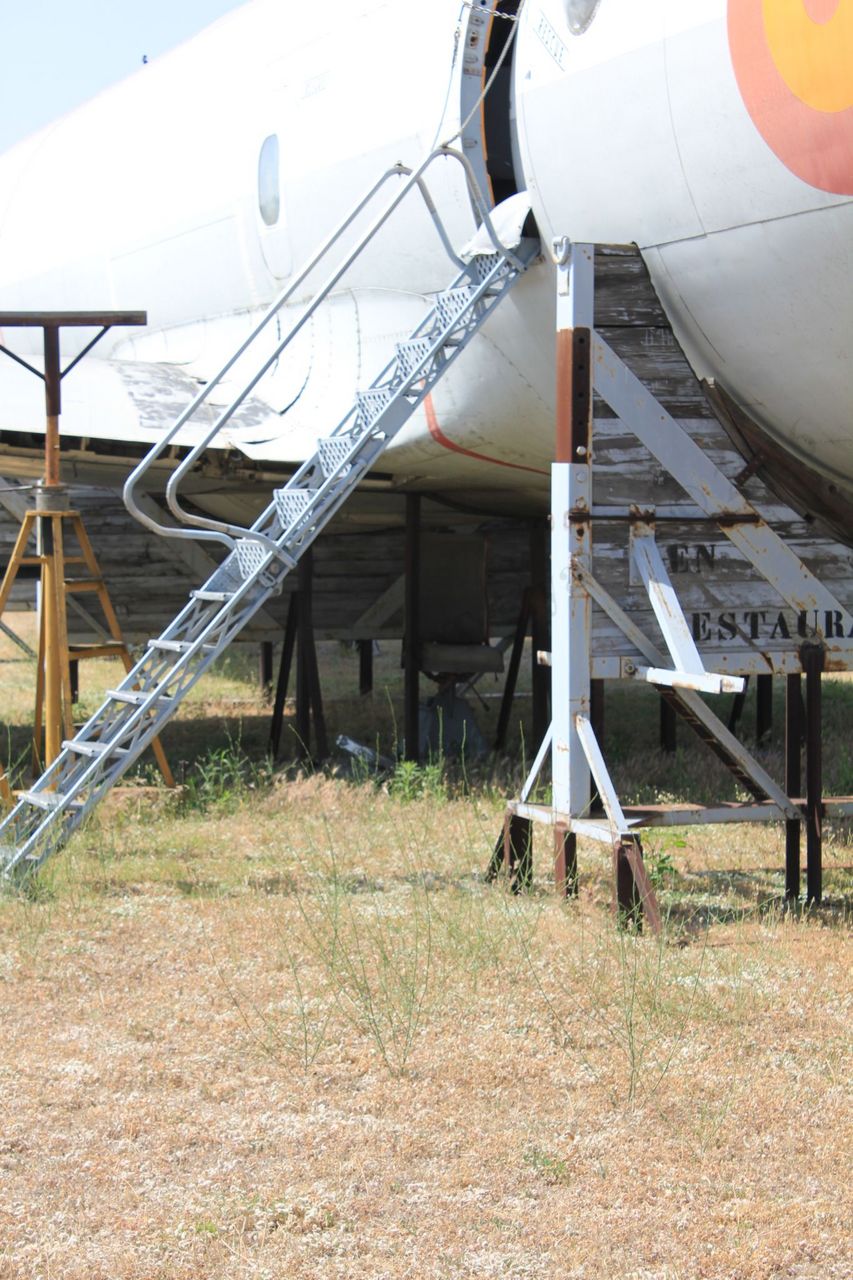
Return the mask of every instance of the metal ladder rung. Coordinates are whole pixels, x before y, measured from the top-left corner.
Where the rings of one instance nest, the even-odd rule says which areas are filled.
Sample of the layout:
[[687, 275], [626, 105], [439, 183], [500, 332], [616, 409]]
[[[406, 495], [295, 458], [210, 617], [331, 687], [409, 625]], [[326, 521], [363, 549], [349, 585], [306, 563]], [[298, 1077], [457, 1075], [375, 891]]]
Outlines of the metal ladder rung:
[[69, 800], [65, 794], [58, 792], [48, 792], [28, 791], [19, 793], [19, 799], [33, 806], [48, 812], [54, 811], [67, 802], [67, 807], [73, 809], [82, 807], [82, 802], [75, 800]]
[[62, 745], [64, 749], [89, 758], [98, 758], [108, 754], [114, 754], [118, 756], [127, 754], [127, 748], [115, 747], [104, 743], [74, 739], [63, 741]]
[[108, 690], [106, 695], [108, 699], [134, 706], [141, 706], [150, 701], [157, 701], [168, 700], [170, 695], [154, 691], [130, 690], [120, 690]]
[[[175, 641], [157, 638], [148, 641], [148, 648], [168, 652], [179, 654], [184, 654], [194, 647], [195, 642], [185, 641]], [[201, 646], [202, 651], [211, 651], [215, 646], [207, 644]]]
[[202, 590], [195, 590], [190, 593], [192, 599], [206, 603], [217, 603], [222, 604], [228, 602], [232, 597], [234, 593], [208, 590], [200, 589]]

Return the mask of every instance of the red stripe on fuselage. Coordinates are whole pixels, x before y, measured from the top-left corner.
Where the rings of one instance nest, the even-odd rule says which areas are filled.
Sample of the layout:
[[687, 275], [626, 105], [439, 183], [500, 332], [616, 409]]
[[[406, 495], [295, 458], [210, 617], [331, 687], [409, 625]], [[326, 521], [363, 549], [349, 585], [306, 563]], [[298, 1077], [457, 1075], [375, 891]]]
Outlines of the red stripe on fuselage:
[[428, 429], [433, 440], [449, 450], [471, 458], [498, 466], [517, 470], [547, 477], [548, 472], [537, 468], [516, 464], [489, 456], [466, 448], [450, 440], [439, 427], [431, 393], [425, 397], [424, 406]]

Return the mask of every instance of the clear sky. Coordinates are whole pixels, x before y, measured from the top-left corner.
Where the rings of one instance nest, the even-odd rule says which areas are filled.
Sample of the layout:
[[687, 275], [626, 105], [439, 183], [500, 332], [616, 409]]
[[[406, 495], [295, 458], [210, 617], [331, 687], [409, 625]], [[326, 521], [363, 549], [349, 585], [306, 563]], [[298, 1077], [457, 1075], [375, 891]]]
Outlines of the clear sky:
[[0, 151], [138, 69], [146, 55], [150, 62], [239, 4], [243, 0], [0, 0]]

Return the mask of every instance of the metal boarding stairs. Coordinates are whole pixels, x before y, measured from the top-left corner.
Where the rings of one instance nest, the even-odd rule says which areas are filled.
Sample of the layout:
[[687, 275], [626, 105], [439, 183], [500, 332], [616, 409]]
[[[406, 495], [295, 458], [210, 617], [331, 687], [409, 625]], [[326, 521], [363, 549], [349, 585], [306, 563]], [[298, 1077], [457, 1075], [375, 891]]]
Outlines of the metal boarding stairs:
[[[64, 843], [176, 712], [184, 697], [283, 581], [445, 372], [449, 369], [540, 250], [538, 239], [517, 237], [511, 249], [501, 244], [467, 159], [459, 152], [442, 146], [413, 171], [396, 164], [367, 193], [275, 302], [238, 350], [134, 471], [125, 486], [125, 502], [133, 515], [157, 534], [223, 542], [229, 554], [162, 634], [149, 642], [145, 654], [72, 739], [66, 742], [54, 763], [18, 801], [0, 825], [0, 876], [24, 876], [37, 870]], [[405, 197], [415, 187], [421, 192], [444, 247], [458, 269], [448, 288], [433, 298], [422, 320], [367, 389], [357, 393], [353, 405], [329, 437], [318, 440], [317, 450], [297, 471], [248, 530], [186, 512], [177, 500], [180, 481]], [[406, 180], [338, 266], [250, 381], [185, 458], [168, 483], [167, 498], [171, 511], [193, 530], [161, 525], [139, 509], [134, 492], [140, 480], [261, 333], [389, 179], [400, 176]], [[460, 162], [482, 223], [467, 262], [455, 254], [422, 177], [438, 156]]]

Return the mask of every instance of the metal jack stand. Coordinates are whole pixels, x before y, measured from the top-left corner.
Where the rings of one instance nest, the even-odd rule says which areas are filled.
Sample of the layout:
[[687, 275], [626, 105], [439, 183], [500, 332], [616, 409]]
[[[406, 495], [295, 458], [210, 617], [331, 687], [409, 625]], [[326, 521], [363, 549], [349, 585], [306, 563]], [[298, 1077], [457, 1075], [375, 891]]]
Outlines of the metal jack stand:
[[[799, 875], [799, 830], [805, 817], [808, 835], [808, 899], [820, 901], [821, 817], [826, 811], [850, 812], [849, 798], [826, 802], [821, 795], [819, 740], [820, 674], [830, 657], [835, 669], [852, 664], [853, 618], [684, 429], [653, 396], [593, 327], [595, 246], [559, 240], [553, 245], [557, 269], [557, 407], [556, 460], [552, 468], [552, 724], [519, 798], [508, 805], [504, 830], [504, 866], [513, 881], [529, 877], [531, 823], [550, 825], [555, 834], [555, 878], [561, 894], [577, 890], [576, 838], [580, 835], [610, 846], [614, 856], [614, 903], [620, 921], [661, 927], [660, 910], [643, 863], [640, 827], [739, 821], [784, 820], [787, 824], [787, 891]], [[619, 517], [628, 527], [627, 555], [631, 575], [623, 593], [641, 592], [666, 648], [650, 637], [595, 575], [593, 561], [593, 392], [614, 411], [621, 423], [681, 487], [697, 517], [736, 548], [739, 561], [796, 614], [805, 644], [782, 654], [759, 655], [765, 668], [806, 671], [809, 684], [810, 771], [807, 803], [791, 799], [708, 707], [699, 694], [739, 693], [757, 658], [754, 649], [729, 662], [726, 675], [706, 670], [696, 642], [703, 638], [685, 617], [657, 542], [654, 508], [630, 507]], [[650, 683], [727, 767], [752, 800], [714, 806], [621, 806], [593, 727], [593, 681], [604, 676]], [[553, 779], [551, 805], [529, 802], [548, 755]], [[799, 725], [792, 725], [787, 785], [798, 784]], [[605, 813], [600, 817], [589, 814], [592, 782]], [[612, 642], [606, 655], [594, 643], [594, 634], [607, 633]]]
[[[119, 657], [129, 673], [134, 663], [125, 642], [102, 575], [79, 513], [68, 507], [66, 486], [61, 482], [59, 417], [61, 412], [61, 381], [113, 325], [138, 325], [146, 323], [146, 313], [0, 313], [0, 327], [41, 327], [44, 341], [44, 373], [1, 345], [1, 351], [44, 381], [46, 400], [45, 473], [36, 488], [35, 507], [26, 512], [0, 587], [0, 618], [4, 611], [21, 568], [39, 568], [38, 614], [39, 634], [36, 700], [33, 736], [33, 766], [36, 772], [52, 763], [60, 753], [63, 739], [74, 737], [72, 709], [75, 664], [84, 658]], [[68, 596], [84, 593], [97, 595], [110, 637], [106, 643], [69, 644], [67, 617]], [[60, 364], [60, 332], [63, 327], [100, 327], [100, 332], [63, 371]], [[151, 745], [165, 782], [170, 788], [175, 782], [158, 738]], [[68, 555], [66, 550], [68, 533], [76, 540], [78, 552]], [[68, 578], [69, 565], [82, 570], [80, 576]], [[5, 795], [2, 779], [0, 793]]]

